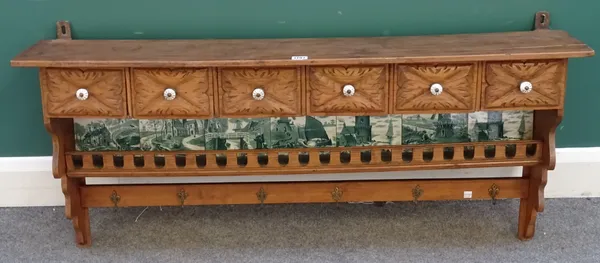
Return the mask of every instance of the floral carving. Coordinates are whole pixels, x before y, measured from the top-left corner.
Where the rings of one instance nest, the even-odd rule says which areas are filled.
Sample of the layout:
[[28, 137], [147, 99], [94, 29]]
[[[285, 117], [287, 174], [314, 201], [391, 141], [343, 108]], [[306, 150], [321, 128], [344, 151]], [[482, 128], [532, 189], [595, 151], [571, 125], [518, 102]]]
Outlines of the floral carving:
[[[141, 69], [132, 71], [133, 93], [133, 107], [134, 115], [139, 116], [156, 116], [189, 117], [206, 117], [212, 115], [212, 92], [209, 83], [208, 69], [154, 69], [152, 70]], [[171, 100], [164, 99], [164, 91], [168, 88], [175, 90], [175, 98]]]
[[[308, 90], [309, 110], [309, 114], [318, 113], [345, 113], [349, 112], [358, 113], [384, 113], [387, 109], [387, 90], [386, 86], [387, 80], [387, 67], [383, 66], [373, 67], [346, 67], [339, 66], [335, 67], [311, 67], [309, 70], [309, 86]], [[344, 96], [342, 90], [345, 85], [352, 85], [356, 92], [351, 96]]]
[[[548, 62], [507, 63], [486, 63], [485, 80], [483, 84], [484, 100], [484, 108], [507, 108], [535, 106], [553, 107], [557, 107], [561, 104], [562, 98], [562, 87], [564, 86], [565, 68], [565, 64], [561, 61], [546, 61]], [[522, 81], [530, 81], [533, 85], [531, 92], [524, 94], [520, 91], [519, 86]]]
[[[222, 69], [220, 73], [221, 84], [219, 91], [221, 116], [252, 116], [256, 117], [273, 116], [291, 116], [301, 114], [301, 82], [299, 70], [297, 68], [255, 69]], [[257, 100], [252, 97], [252, 92], [258, 88], [264, 90], [264, 98]]]
[[[405, 112], [429, 110], [445, 111], [460, 110], [468, 110], [474, 107], [476, 88], [475, 82], [476, 76], [476, 68], [474, 64], [464, 64], [460, 65], [442, 65], [438, 66], [426, 65], [399, 65], [397, 69], [398, 74], [394, 98], [395, 96], [394, 109], [395, 112]], [[436, 96], [431, 93], [430, 88], [433, 83], [441, 84], [443, 88], [443, 92]]]
[[[126, 114], [125, 100], [126, 100], [123, 70], [67, 69], [45, 69], [45, 82], [43, 95], [48, 116], [59, 116], [63, 117], [78, 116], [105, 116], [120, 117]], [[89, 96], [86, 100], [80, 100], [76, 98], [77, 89], [87, 89]]]

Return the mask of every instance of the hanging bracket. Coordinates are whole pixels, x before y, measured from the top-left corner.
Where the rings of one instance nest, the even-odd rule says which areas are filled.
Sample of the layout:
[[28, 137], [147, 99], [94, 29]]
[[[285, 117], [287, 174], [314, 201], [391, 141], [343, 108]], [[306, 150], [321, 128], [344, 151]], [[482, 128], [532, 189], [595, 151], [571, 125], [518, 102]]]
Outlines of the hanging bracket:
[[540, 11], [536, 13], [535, 20], [535, 30], [548, 29], [549, 29], [550, 21], [550, 13], [546, 11]]
[[61, 20], [56, 23], [56, 34], [58, 39], [68, 40], [72, 40], [71, 29], [70, 23], [69, 21]]

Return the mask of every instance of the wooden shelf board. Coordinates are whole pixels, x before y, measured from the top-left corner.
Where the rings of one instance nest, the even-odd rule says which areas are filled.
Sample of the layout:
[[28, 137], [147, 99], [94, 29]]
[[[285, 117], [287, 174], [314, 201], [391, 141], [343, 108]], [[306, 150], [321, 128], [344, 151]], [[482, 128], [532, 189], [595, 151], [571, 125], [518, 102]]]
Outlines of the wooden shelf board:
[[[350, 37], [338, 38], [250, 39], [204, 39], [164, 40], [42, 40], [10, 61], [13, 67], [78, 67], [95, 68], [118, 67], [210, 67], [321, 65], [376, 64], [391, 63], [430, 63], [487, 61], [504, 60], [553, 59], [593, 56], [595, 50], [561, 30], [536, 30], [513, 32], [460, 34], [429, 36]], [[292, 56], [308, 56], [307, 60], [291, 60]]]

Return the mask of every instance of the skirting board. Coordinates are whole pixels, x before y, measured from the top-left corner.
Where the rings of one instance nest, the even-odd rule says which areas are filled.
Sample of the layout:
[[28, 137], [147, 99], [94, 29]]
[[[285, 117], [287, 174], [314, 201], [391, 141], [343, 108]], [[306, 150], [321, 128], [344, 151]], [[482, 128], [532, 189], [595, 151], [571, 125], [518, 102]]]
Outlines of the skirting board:
[[[54, 179], [51, 174], [51, 157], [0, 157], [0, 207], [43, 206], [64, 206], [64, 200], [59, 179]], [[88, 184], [173, 183], [193, 183], [230, 181], [237, 182], [283, 181], [350, 180], [391, 179], [399, 178], [406, 179], [478, 177], [494, 177], [521, 176], [521, 168], [506, 167], [508, 168], [494, 168], [418, 171], [369, 173], [335, 174], [323, 174], [271, 176], [236, 176], [214, 177], [154, 178], [95, 178], [87, 179]], [[549, 172], [549, 177], [545, 192], [547, 198], [600, 197], [600, 177], [598, 171], [600, 171], [600, 147], [591, 147], [587, 148], [557, 148], [557, 164], [554, 171]]]

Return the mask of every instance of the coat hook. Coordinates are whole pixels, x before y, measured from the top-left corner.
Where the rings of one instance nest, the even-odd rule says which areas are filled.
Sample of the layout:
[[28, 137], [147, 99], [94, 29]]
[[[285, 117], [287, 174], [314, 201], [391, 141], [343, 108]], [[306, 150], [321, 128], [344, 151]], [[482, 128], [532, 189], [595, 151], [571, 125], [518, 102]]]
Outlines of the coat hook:
[[423, 194], [425, 190], [421, 189], [419, 185], [417, 185], [412, 189], [412, 193], [413, 201], [416, 205], [418, 200]]
[[341, 200], [343, 193], [343, 192], [337, 185], [332, 192], [331, 195], [332, 195], [332, 199], [336, 202], [339, 202]]
[[262, 186], [256, 194], [257, 198], [260, 202], [262, 204], [264, 204], [265, 199], [266, 201], [267, 195], [267, 194], [263, 187]]
[[498, 186], [497, 186], [494, 182], [488, 190], [489, 195], [491, 198], [494, 205], [496, 204], [496, 199], [498, 195], [500, 190]]
[[182, 190], [181, 188], [177, 194], [177, 196], [180, 202], [182, 207], [184, 206], [184, 203], [186, 199], [189, 195], [182, 187]]
[[121, 198], [114, 189], [111, 195], [110, 194], [110, 199], [114, 205], [116, 207], [117, 207], [119, 202], [120, 202]]

